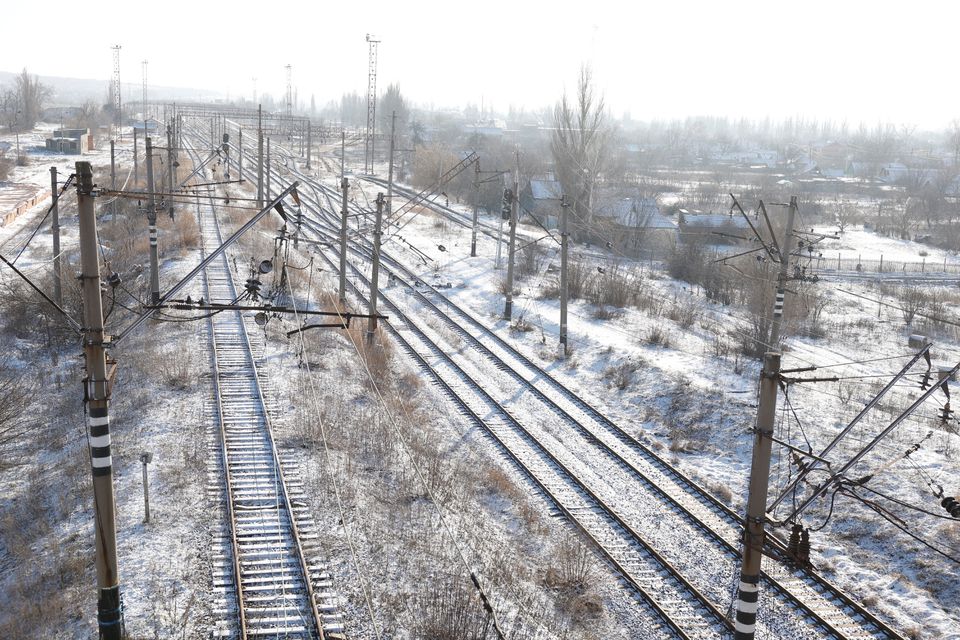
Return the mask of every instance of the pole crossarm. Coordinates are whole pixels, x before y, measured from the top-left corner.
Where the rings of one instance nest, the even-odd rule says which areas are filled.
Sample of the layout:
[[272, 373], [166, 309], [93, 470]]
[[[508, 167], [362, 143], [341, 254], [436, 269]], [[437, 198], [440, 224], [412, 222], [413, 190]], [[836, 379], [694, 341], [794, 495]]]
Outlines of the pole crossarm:
[[[820, 458], [825, 458], [839, 443], [893, 387], [896, 383], [900, 381], [920, 358], [924, 357], [932, 345], [928, 344], [911, 359], [863, 409], [851, 421], [823, 450], [819, 455]], [[772, 512], [806, 477], [813, 470], [818, 466], [816, 460], [806, 467], [767, 508], [768, 513]]]
[[[787, 521], [794, 519], [798, 516], [817, 498], [826, 493], [833, 484], [841, 481], [846, 472], [856, 464], [896, 427], [911, 414], [928, 398], [940, 389], [941, 384], [935, 384], [905, 410], [870, 442], [824, 482], [819, 485], [788, 517]], [[960, 361], [949, 372], [946, 376], [947, 380], [954, 376], [960, 368]]]
[[[281, 201], [299, 186], [299, 181], [294, 181], [266, 206], [262, 209], [202, 261], [189, 273], [160, 298], [153, 307], [157, 307], [166, 303], [184, 287], [191, 280], [209, 264], [218, 257], [234, 242], [251, 228], [271, 210], [275, 208], [282, 208]], [[118, 335], [114, 342], [118, 342], [122, 339], [155, 313], [156, 308], [150, 308], [141, 315], [129, 326]]]

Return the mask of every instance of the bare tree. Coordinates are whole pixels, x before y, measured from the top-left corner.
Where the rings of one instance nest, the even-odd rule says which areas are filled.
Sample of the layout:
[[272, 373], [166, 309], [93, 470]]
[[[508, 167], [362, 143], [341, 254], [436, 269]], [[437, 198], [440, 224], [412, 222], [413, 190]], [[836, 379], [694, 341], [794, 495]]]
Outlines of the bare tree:
[[580, 71], [575, 102], [571, 102], [566, 91], [554, 110], [555, 128], [551, 143], [551, 149], [558, 175], [564, 194], [570, 197], [574, 216], [589, 229], [592, 222], [591, 200], [600, 174], [608, 157], [611, 131], [606, 122], [604, 98], [595, 96], [590, 68], [584, 65]]
[[41, 83], [36, 75], [31, 75], [24, 69], [15, 79], [15, 90], [17, 97], [17, 111], [16, 126], [17, 130], [31, 129], [40, 118], [43, 106], [53, 93], [50, 87]]

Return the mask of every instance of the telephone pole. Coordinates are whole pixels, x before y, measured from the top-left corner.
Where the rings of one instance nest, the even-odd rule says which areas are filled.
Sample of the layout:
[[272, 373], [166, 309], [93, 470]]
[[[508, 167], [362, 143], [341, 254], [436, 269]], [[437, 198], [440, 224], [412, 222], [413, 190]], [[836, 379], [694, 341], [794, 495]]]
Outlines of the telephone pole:
[[151, 298], [152, 304], [159, 303], [160, 296], [157, 232], [157, 225], [155, 191], [152, 155], [152, 141], [148, 135], [145, 140], [148, 199], [148, 205], [147, 215], [149, 226], [150, 260], [150, 270]]
[[344, 306], [346, 302], [345, 292], [346, 286], [347, 242], [348, 210], [348, 198], [349, 180], [345, 177], [341, 177], [341, 183], [342, 205], [341, 213], [340, 242], [339, 284], [339, 300]]
[[79, 226], [79, 240], [84, 321], [84, 349], [86, 376], [84, 381], [94, 494], [95, 561], [98, 591], [98, 623], [100, 638], [104, 640], [120, 640], [123, 626], [117, 560], [115, 514], [108, 410], [110, 386], [107, 373], [105, 347], [107, 342], [103, 326], [98, 244], [94, 203], [92, 170], [89, 162], [77, 161], [76, 165]]
[[747, 511], [745, 522], [741, 571], [735, 622], [735, 640], [754, 640], [759, 600], [759, 583], [765, 534], [766, 507], [771, 459], [772, 442], [777, 402], [778, 385], [780, 374], [781, 355], [777, 350], [782, 319], [785, 287], [789, 274], [789, 259], [792, 247], [793, 226], [797, 205], [796, 197], [792, 196], [789, 205], [786, 225], [782, 242], [778, 248], [780, 265], [769, 343], [770, 351], [765, 354], [760, 383], [760, 395], [754, 436]]
[[481, 171], [479, 158], [475, 164], [475, 175], [474, 186], [475, 188], [472, 226], [471, 257], [476, 257], [476, 251], [478, 227], [479, 204], [480, 198], [480, 175]]
[[517, 162], [517, 167], [516, 167], [509, 225], [510, 229], [510, 234], [508, 255], [506, 297], [504, 315], [504, 319], [508, 321], [512, 319], [513, 288], [514, 278], [514, 262], [516, 246], [516, 231], [518, 216], [519, 184], [519, 151], [516, 152]]
[[51, 227], [53, 239], [53, 259], [54, 281], [54, 299], [58, 306], [62, 306], [62, 280], [60, 250], [60, 235], [59, 216], [58, 195], [57, 172], [56, 166], [49, 169], [51, 174], [52, 218]]
[[377, 316], [378, 278], [380, 261], [381, 233], [382, 217], [384, 206], [384, 197], [383, 193], [378, 193], [376, 204], [377, 208], [374, 229], [371, 284], [370, 288], [369, 305], [369, 320], [367, 336], [367, 340], [368, 344], [372, 345], [374, 340], [375, 333], [377, 326]]
[[561, 357], [565, 357], [568, 353], [567, 319], [568, 303], [568, 231], [567, 227], [569, 203], [564, 195], [561, 201], [560, 229], [561, 239], [561, 264], [560, 287], [560, 312], [559, 339], [561, 350]]
[[393, 179], [394, 159], [396, 111], [393, 111], [391, 118], [391, 134], [389, 148], [388, 177], [388, 188], [386, 206], [387, 217], [389, 218], [392, 212]]

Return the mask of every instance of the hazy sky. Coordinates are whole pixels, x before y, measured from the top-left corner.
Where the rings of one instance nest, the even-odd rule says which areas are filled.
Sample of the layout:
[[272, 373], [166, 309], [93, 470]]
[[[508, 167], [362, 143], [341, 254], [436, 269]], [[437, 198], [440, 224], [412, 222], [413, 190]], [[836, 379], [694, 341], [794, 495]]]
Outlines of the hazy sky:
[[[200, 0], [150, 3], [80, 3], [56, 0], [35, 4], [20, 1], [4, 6], [0, 28], [0, 70], [17, 71], [25, 66], [35, 74], [108, 79], [112, 72], [111, 45], [120, 43], [122, 82], [140, 84], [142, 60], [148, 59], [149, 84], [192, 87], [252, 96], [254, 88], [281, 98], [285, 87], [285, 64], [293, 65], [293, 82], [303, 103], [314, 93], [319, 105], [348, 91], [367, 91], [367, 32], [380, 37], [378, 89], [397, 81], [406, 97], [418, 103], [451, 106], [484, 102], [504, 111], [510, 104], [535, 109], [552, 103], [575, 82], [581, 62], [591, 62], [597, 82], [614, 114], [641, 119], [712, 115], [780, 118], [798, 114], [873, 124], [880, 120], [939, 128], [960, 114], [960, 92], [956, 78], [960, 2], [919, 0], [900, 2], [842, 0], [793, 2], [700, 2], [676, 0], [657, 2], [586, 0], [582, 3], [506, 1], [470, 2], [344, 2], [271, 0], [257, 3]], [[56, 35], [48, 43], [43, 36], [48, 31]], [[77, 12], [90, 8], [89, 20]], [[258, 15], [245, 9], [260, 6]]]

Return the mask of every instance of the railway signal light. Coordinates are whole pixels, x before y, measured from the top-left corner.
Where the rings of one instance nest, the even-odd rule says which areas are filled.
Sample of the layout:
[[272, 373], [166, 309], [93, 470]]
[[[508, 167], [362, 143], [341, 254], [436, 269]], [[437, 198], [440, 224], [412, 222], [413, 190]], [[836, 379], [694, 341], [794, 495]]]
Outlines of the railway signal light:
[[944, 508], [952, 517], [960, 519], [960, 500], [952, 496], [947, 496], [941, 502], [941, 504]]
[[503, 204], [501, 212], [503, 220], [510, 220], [514, 195], [512, 189], [506, 188], [503, 193]]

